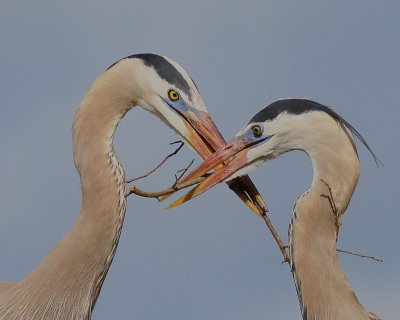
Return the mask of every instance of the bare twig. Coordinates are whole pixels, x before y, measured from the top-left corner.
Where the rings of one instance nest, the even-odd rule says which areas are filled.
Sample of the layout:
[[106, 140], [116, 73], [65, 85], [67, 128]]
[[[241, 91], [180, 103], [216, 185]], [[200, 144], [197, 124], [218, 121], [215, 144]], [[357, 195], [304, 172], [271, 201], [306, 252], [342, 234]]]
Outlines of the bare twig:
[[171, 142], [170, 145], [176, 144], [180, 143], [179, 147], [173, 152], [165, 157], [157, 166], [145, 174], [141, 176], [131, 179], [130, 179], [125, 182], [130, 183], [140, 179], [144, 178], [150, 175], [160, 168], [169, 158], [175, 155], [180, 151], [184, 144], [185, 143], [179, 140], [177, 141]]
[[[163, 196], [168, 195], [175, 192], [188, 187], [199, 183], [203, 181], [207, 175], [204, 175], [194, 180], [189, 181], [183, 184], [179, 184], [179, 181], [192, 165], [194, 161], [193, 159], [187, 167], [179, 170], [177, 172], [175, 175], [175, 181], [172, 186], [169, 187], [160, 191], [152, 192], [143, 191], [135, 186], [130, 186], [129, 191], [126, 195], [127, 198], [130, 194], [135, 194], [143, 197], [154, 198], [158, 199]], [[283, 243], [278, 233], [275, 229], [271, 221], [264, 211], [262, 217], [265, 222], [283, 255], [284, 262], [290, 262], [289, 256], [286, 250], [287, 246]], [[170, 144], [181, 143], [179, 147], [173, 152], [165, 157], [155, 168], [151, 170], [147, 173], [143, 175], [133, 179], [127, 180], [127, 184], [128, 183], [144, 178], [148, 176], [157, 170], [165, 163], [167, 159], [177, 154], [183, 145], [183, 141], [176, 141]]]
[[338, 211], [334, 201], [332, 190], [329, 184], [322, 179], [320, 179], [325, 185], [328, 189], [329, 193], [329, 196], [327, 196], [322, 194], [319, 196], [327, 198], [329, 202], [333, 212], [334, 212], [336, 216]]
[[282, 241], [278, 233], [274, 227], [271, 221], [265, 212], [264, 213], [262, 216], [273, 237], [278, 245], [279, 248], [282, 253], [284, 261], [283, 259], [282, 263], [288, 262], [287, 263], [291, 262], [288, 254], [286, 250], [287, 246]]
[[348, 254], [360, 257], [365, 258], [371, 259], [379, 262], [383, 262], [383, 260], [379, 258], [372, 256], [365, 255], [356, 253], [349, 251], [341, 249], [338, 249], [337, 247], [336, 251], [339, 252]]
[[194, 163], [195, 159], [192, 159], [192, 160], [187, 167], [184, 168], [177, 171], [175, 175], [175, 182], [173, 186], [176, 186], [180, 180], [192, 165]]
[[[135, 194], [143, 197], [156, 198], [159, 200], [158, 198], [175, 192], [188, 187], [199, 183], [204, 180], [207, 174], [194, 180], [189, 181], [183, 184], [179, 184], [179, 181], [188, 170], [194, 162], [196, 160], [192, 159], [192, 161], [184, 168], [178, 170], [175, 175], [175, 180], [173, 184], [169, 187], [163, 190], [155, 192], [147, 192], [140, 189], [135, 186], [129, 187], [129, 192], [124, 196], [127, 197], [132, 194]], [[155, 168], [149, 173], [151, 173], [155, 171], [162, 166], [166, 159], [174, 155], [179, 151], [182, 146], [182, 143], [177, 150], [169, 155]], [[136, 181], [139, 178], [135, 178]], [[178, 142], [174, 142], [173, 144]]]
[[172, 186], [160, 191], [156, 192], [148, 192], [141, 190], [138, 188], [134, 186], [129, 187], [129, 191], [126, 197], [130, 195], [131, 194], [135, 194], [143, 197], [154, 198], [158, 198], [162, 196], [170, 194], [180, 190], [202, 182], [206, 177], [207, 176], [203, 176], [198, 178], [194, 180], [191, 180], [185, 183], [181, 184], [175, 184]]
[[[180, 180], [192, 165], [195, 159], [193, 159], [188, 166], [177, 171], [175, 175], [175, 182], [169, 187], [160, 191], [152, 192], [143, 191], [135, 186], [129, 187], [129, 191], [126, 195], [126, 197], [132, 194], [135, 194], [143, 197], [154, 198], [158, 199], [163, 196], [168, 195], [175, 192], [197, 184], [203, 181], [208, 175], [207, 174], [194, 180], [191, 180], [183, 184], [179, 184]], [[262, 217], [276, 242], [283, 256], [283, 260], [282, 263], [290, 263], [290, 258], [288, 253], [286, 250], [288, 246], [284, 244], [279, 235], [265, 211], [263, 212]], [[143, 175], [133, 179], [127, 180], [128, 183], [144, 178], [155, 172], [157, 170], [167, 161], [167, 159], [177, 154], [184, 145], [183, 141], [177, 141], [170, 143], [171, 145], [180, 143], [179, 147], [175, 151], [168, 155], [153, 169]], [[320, 180], [328, 187], [329, 195], [325, 195], [321, 194], [321, 196], [327, 198], [331, 206], [334, 213], [337, 218], [337, 209], [335, 204], [330, 186], [323, 180]], [[375, 257], [356, 253], [341, 249], [336, 249], [337, 252], [345, 253], [364, 258], [368, 258], [379, 262], [383, 262], [383, 260]], [[337, 221], [337, 229], [340, 225]]]
[[322, 179], [320, 179], [325, 185], [328, 189], [329, 193], [329, 195], [321, 194], [320, 196], [325, 198], [328, 199], [330, 205], [335, 216], [336, 233], [338, 237], [338, 235], [340, 226], [341, 226], [341, 218], [337, 208], [334, 201], [332, 190], [329, 184]]
[[[332, 190], [328, 183], [322, 179], [321, 180], [325, 185], [328, 189], [330, 195], [326, 195], [322, 194], [320, 196], [328, 199], [330, 205], [335, 216], [335, 221], [337, 232], [337, 236], [341, 225], [340, 216], [337, 208], [334, 201]], [[375, 260], [379, 262], [383, 262], [383, 260], [375, 257], [356, 253], [349, 251], [341, 249], [336, 249], [337, 252], [345, 253], [356, 256], [364, 258], [367, 258]]]

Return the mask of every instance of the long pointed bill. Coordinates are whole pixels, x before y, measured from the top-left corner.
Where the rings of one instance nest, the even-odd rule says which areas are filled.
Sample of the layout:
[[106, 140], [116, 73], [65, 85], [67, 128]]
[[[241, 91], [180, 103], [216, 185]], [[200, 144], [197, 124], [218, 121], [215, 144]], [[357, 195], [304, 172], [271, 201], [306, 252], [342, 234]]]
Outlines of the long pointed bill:
[[182, 183], [187, 182], [203, 175], [220, 165], [224, 164], [224, 163], [246, 147], [247, 143], [245, 141], [236, 139], [231, 142], [227, 144], [214, 153], [206, 160], [196, 168], [192, 171], [181, 181]]
[[225, 143], [225, 141], [212, 119], [208, 113], [200, 112], [195, 113], [191, 112], [187, 112], [185, 113], [180, 113], [181, 118], [183, 118], [185, 124], [188, 129], [188, 136], [186, 137], [188, 141], [200, 156], [204, 159], [208, 157], [216, 151], [219, 147]]
[[[249, 149], [245, 148], [249, 146], [247, 141], [240, 139], [235, 139], [219, 150], [211, 156], [199, 166], [192, 171], [182, 182], [183, 183], [200, 177], [209, 171], [215, 168], [215, 172], [210, 175], [198, 185], [182, 197], [177, 200], [166, 208], [171, 208], [181, 204], [208, 190], [217, 184], [227, 179], [242, 168], [248, 164], [247, 154]], [[249, 207], [258, 214], [260, 208], [256, 208], [256, 209]]]
[[[187, 142], [197, 151], [204, 160], [225, 144], [225, 141], [209, 114], [205, 112], [200, 112], [190, 107], [186, 110], [178, 110], [174, 109], [179, 115], [188, 129], [188, 134], [186, 137]], [[227, 182], [229, 186], [249, 208], [253, 210], [256, 214], [261, 215], [268, 210], [266, 204], [255, 186], [248, 176], [243, 176], [228, 182]], [[169, 194], [160, 200], [164, 200], [173, 194]]]

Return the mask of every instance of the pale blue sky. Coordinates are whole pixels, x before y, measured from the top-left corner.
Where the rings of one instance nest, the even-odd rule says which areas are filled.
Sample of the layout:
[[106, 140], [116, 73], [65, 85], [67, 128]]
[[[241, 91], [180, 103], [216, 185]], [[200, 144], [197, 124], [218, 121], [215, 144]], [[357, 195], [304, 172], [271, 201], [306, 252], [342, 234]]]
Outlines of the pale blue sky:
[[[386, 166], [378, 170], [368, 152], [359, 144], [362, 172], [360, 183], [345, 217], [337, 246], [384, 258], [383, 264], [341, 254], [343, 266], [361, 301], [368, 309], [388, 319], [397, 319], [400, 296], [400, 217], [397, 204], [400, 184], [398, 162], [399, 155], [400, 47], [400, 5], [397, 1], [199, 1], [45, 1], [19, 1], [3, 0], [0, 6], [0, 80], [1, 94], [0, 123], [0, 196], [2, 207], [0, 218], [0, 279], [16, 280], [30, 272], [74, 223], [80, 208], [80, 189], [71, 154], [71, 125], [75, 109], [91, 82], [112, 63], [123, 56], [143, 52], [159, 52], [181, 63], [196, 81], [211, 114], [225, 136], [230, 137], [258, 111], [269, 102], [282, 97], [306, 97], [330, 106], [361, 132]], [[287, 265], [282, 266], [280, 253], [261, 220], [243, 206], [223, 184], [174, 211], [164, 211], [164, 205], [148, 199], [130, 198], [119, 248], [94, 312], [94, 319], [220, 319], [301, 319], [293, 282]], [[294, 200], [309, 187], [311, 179], [311, 165], [303, 153], [293, 152], [260, 168], [252, 176], [270, 206], [272, 219], [285, 240]], [[129, 177], [140, 175], [161, 159], [170, 149], [167, 143], [176, 139], [172, 131], [152, 116], [141, 110], [134, 110], [124, 118], [116, 135], [116, 149]], [[141, 187], [154, 190], [169, 184], [175, 171], [196, 156], [187, 148], [154, 177], [142, 182]]]

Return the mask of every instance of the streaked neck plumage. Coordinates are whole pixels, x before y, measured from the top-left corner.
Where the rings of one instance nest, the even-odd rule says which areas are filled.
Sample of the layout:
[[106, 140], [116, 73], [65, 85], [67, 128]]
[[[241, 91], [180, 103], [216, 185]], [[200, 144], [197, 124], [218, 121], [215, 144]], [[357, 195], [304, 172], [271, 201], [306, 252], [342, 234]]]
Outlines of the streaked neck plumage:
[[296, 135], [303, 140], [292, 139], [296, 144], [292, 149], [300, 149], [306, 152], [311, 160], [313, 168], [313, 181], [310, 189], [297, 200], [289, 230], [289, 242], [292, 271], [298, 293], [303, 319], [314, 320], [359, 320], [380, 319], [365, 310], [358, 300], [341, 267], [336, 251], [336, 242], [342, 216], [349, 203], [359, 178], [359, 162], [351, 132], [341, 124], [328, 115], [315, 112], [315, 118], [301, 127], [302, 132]]
[[103, 283], [116, 251], [125, 214], [125, 183], [124, 172], [113, 151], [113, 136], [119, 121], [130, 108], [136, 104], [135, 88], [132, 84], [131, 69], [114, 67], [99, 77], [94, 83], [80, 105], [76, 113], [73, 128], [73, 147], [75, 164], [80, 175], [82, 188], [82, 203], [80, 215], [72, 228], [35, 270], [20, 281], [0, 292], [0, 319], [68, 319], [89, 319]]

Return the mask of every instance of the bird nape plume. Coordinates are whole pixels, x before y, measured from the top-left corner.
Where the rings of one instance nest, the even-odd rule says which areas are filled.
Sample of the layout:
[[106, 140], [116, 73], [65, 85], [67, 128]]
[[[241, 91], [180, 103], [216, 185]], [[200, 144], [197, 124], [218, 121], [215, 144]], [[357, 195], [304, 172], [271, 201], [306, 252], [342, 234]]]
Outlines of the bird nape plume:
[[270, 121], [274, 119], [279, 115], [283, 113], [287, 113], [297, 115], [308, 112], [313, 111], [319, 111], [327, 113], [329, 115], [339, 123], [345, 126], [354, 136], [358, 138], [371, 154], [377, 166], [378, 167], [384, 164], [382, 162], [374, 152], [365, 139], [351, 124], [335, 112], [329, 107], [314, 101], [306, 99], [281, 99], [273, 102], [257, 113], [248, 123], [257, 122], [261, 122]]

